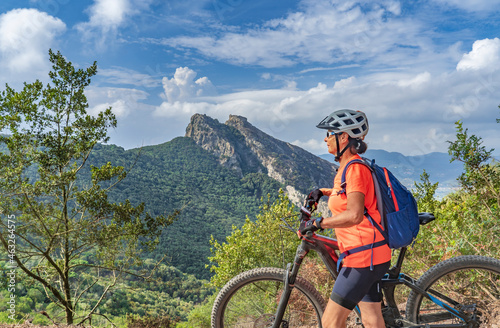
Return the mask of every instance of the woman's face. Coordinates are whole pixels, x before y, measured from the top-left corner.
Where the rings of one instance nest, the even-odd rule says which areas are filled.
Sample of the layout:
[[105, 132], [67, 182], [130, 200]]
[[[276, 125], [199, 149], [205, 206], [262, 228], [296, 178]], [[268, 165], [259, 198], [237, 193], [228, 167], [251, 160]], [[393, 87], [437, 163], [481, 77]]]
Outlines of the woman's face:
[[[328, 136], [323, 140], [326, 142], [328, 150], [329, 153], [335, 155], [337, 154], [337, 145], [335, 135], [332, 131], [328, 131]], [[346, 136], [348, 135], [344, 133], [341, 133], [337, 134], [339, 142], [339, 145], [340, 149], [343, 149], [348, 139]]]

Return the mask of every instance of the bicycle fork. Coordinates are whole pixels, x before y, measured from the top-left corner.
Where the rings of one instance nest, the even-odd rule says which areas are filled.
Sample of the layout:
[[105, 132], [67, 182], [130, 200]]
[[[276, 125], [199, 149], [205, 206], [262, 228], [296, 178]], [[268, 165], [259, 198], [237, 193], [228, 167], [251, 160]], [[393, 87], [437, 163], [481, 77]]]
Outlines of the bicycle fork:
[[283, 317], [292, 291], [294, 287], [294, 285], [299, 269], [304, 258], [308, 254], [309, 250], [303, 241], [298, 247], [296, 253], [294, 260], [293, 266], [288, 262], [284, 278], [284, 289], [281, 296], [275, 316], [274, 322], [271, 328], [288, 328], [288, 322], [283, 320]]

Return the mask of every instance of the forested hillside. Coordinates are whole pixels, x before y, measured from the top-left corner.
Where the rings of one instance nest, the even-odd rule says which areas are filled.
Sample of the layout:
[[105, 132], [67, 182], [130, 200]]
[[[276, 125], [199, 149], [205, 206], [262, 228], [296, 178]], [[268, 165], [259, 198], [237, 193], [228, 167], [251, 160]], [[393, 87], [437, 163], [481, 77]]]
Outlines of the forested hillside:
[[280, 188], [288, 188], [296, 197], [307, 192], [314, 186], [333, 181], [336, 166], [300, 148], [267, 135], [252, 125], [243, 117], [233, 116], [223, 124], [205, 115], [195, 114], [186, 130], [186, 137], [179, 137], [163, 144], [128, 150], [112, 145], [97, 145], [89, 160], [89, 164], [99, 166], [108, 162], [125, 167], [128, 172], [127, 177], [109, 192], [111, 200], [120, 202], [128, 199], [134, 204], [145, 203], [146, 210], [153, 215], [167, 214], [180, 209], [179, 219], [167, 228], [160, 238], [160, 244], [150, 257], [157, 260], [166, 255], [167, 263], [199, 278], [208, 279], [211, 273], [205, 268], [210, 254], [209, 241], [212, 235], [218, 240], [222, 240], [230, 233], [233, 226], [241, 227], [247, 217], [254, 221], [263, 197], [267, 201], [273, 202]]
[[185, 137], [180, 137], [164, 144], [129, 150], [112, 145], [98, 145], [88, 162], [96, 166], [108, 162], [124, 166], [128, 171], [128, 176], [109, 193], [113, 201], [122, 201], [129, 199], [134, 205], [144, 201], [147, 210], [154, 215], [167, 214], [178, 208], [181, 211], [177, 221], [167, 228], [160, 238], [160, 244], [150, 257], [159, 261], [166, 253], [166, 262], [186, 273], [193, 274], [200, 278], [209, 278], [209, 272], [205, 267], [210, 247], [209, 242], [211, 235], [221, 240], [229, 234], [233, 225], [241, 226], [247, 215], [252, 218], [257, 214], [261, 196], [271, 195], [271, 199], [275, 198], [281, 184], [262, 173], [250, 173], [241, 178], [231, 170], [220, 165], [214, 156], [194, 143], [192, 139]]
[[231, 169], [241, 176], [251, 172], [260, 172], [265, 173], [270, 177], [304, 194], [308, 193], [317, 186], [328, 184], [332, 181], [335, 174], [337, 165], [330, 163], [299, 147], [277, 139], [265, 133], [254, 126], [244, 117], [235, 115], [230, 115], [228, 120], [224, 124], [206, 115], [194, 114], [186, 130], [186, 135], [194, 140], [201, 147], [209, 151], [217, 157], [220, 164]]

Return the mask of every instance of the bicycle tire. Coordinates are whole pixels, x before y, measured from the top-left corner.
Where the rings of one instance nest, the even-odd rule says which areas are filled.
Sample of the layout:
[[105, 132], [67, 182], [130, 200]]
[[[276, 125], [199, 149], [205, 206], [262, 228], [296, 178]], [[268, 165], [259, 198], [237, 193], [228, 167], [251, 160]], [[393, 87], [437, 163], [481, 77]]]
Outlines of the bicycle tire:
[[[418, 279], [416, 285], [436, 296], [434, 290], [457, 301], [461, 304], [452, 306], [456, 308], [469, 309], [470, 316], [474, 317], [468, 327], [481, 328], [498, 327], [492, 325], [497, 322], [498, 318], [493, 318], [491, 311], [496, 307], [500, 306], [500, 261], [496, 259], [477, 255], [470, 255], [466, 256], [460, 256], [446, 260], [433, 266]], [[416, 291], [412, 290], [408, 299], [406, 311], [407, 319], [417, 324], [464, 324], [464, 321], [456, 317], [446, 310], [438, 306]]]
[[[254, 269], [241, 273], [230, 280], [220, 291], [214, 302], [211, 315], [211, 328], [250, 327], [269, 327], [272, 323], [284, 284], [285, 269], [267, 267]], [[321, 319], [326, 303], [322, 296], [308, 281], [301, 277], [297, 276], [283, 320], [287, 321], [288, 327], [321, 327]]]

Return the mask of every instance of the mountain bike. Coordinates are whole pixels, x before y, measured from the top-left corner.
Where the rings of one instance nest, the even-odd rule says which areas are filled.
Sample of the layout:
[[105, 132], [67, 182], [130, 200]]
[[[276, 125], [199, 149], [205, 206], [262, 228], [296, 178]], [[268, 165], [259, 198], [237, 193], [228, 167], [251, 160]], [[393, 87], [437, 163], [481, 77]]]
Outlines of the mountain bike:
[[[492, 258], [474, 255], [460, 256], [445, 260], [432, 267], [417, 280], [401, 271], [407, 248], [400, 249], [396, 262], [388, 271], [381, 283], [383, 296], [382, 309], [386, 327], [391, 328], [409, 327], [416, 328], [469, 328], [498, 327], [498, 317], [495, 319], [490, 312], [495, 308], [500, 312], [500, 261]], [[271, 327], [275, 328], [302, 327], [322, 327], [321, 318], [327, 302], [310, 282], [297, 274], [304, 259], [311, 250], [316, 251], [334, 280], [338, 276], [337, 265], [339, 257], [338, 240], [311, 232], [301, 238], [293, 263], [289, 263], [285, 269], [268, 267], [254, 269], [241, 273], [230, 280], [220, 291], [214, 302], [211, 317], [212, 328], [226, 328], [230, 327], [247, 328]], [[399, 306], [396, 297], [395, 289], [402, 286], [407, 289], [406, 310]], [[428, 224], [436, 218], [431, 213], [419, 213], [420, 225]], [[357, 325], [362, 326], [359, 309], [355, 308]], [[284, 219], [287, 229], [296, 232]]]

